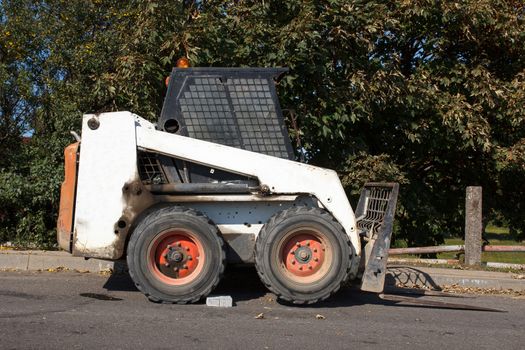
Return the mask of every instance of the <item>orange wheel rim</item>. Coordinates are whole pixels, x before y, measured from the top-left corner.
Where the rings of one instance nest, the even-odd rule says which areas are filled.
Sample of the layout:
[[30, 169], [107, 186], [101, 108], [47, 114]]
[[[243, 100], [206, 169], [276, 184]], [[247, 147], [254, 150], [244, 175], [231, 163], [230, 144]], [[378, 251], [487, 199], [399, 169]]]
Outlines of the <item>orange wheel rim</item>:
[[148, 248], [148, 266], [154, 277], [164, 283], [172, 285], [183, 285], [194, 281], [200, 274], [203, 268], [205, 261], [205, 255], [203, 246], [200, 240], [193, 232], [183, 229], [171, 229], [160, 234], [151, 242]]
[[324, 277], [328, 271], [332, 262], [332, 251], [331, 246], [322, 233], [316, 229], [308, 228], [298, 228], [287, 233], [278, 245], [278, 257], [277, 265], [283, 274], [293, 281], [299, 283], [312, 283]]

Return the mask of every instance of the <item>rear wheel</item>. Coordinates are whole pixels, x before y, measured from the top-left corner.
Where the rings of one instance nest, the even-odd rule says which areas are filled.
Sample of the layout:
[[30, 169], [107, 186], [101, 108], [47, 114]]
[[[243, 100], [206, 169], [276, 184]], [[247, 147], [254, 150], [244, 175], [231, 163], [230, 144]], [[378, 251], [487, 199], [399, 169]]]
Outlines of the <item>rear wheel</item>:
[[348, 238], [340, 224], [326, 211], [316, 208], [301, 207], [285, 210], [275, 215], [262, 229], [257, 239], [255, 257], [258, 274], [265, 285], [281, 299], [298, 304], [313, 303], [327, 298], [338, 290], [347, 277], [351, 264], [351, 248]]
[[142, 219], [135, 229], [129, 241], [127, 260], [130, 274], [136, 285], [150, 300], [173, 303], [182, 303], [195, 302], [208, 295], [219, 282], [225, 267], [225, 256], [224, 244], [215, 225], [203, 215], [193, 210], [176, 207], [164, 207], [153, 211]]

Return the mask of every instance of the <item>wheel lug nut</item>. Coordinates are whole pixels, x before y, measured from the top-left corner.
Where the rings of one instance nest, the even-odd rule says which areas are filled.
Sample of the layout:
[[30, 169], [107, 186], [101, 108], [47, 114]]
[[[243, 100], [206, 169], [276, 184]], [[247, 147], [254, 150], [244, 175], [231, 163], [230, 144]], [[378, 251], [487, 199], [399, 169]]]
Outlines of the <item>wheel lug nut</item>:
[[291, 260], [291, 264], [294, 265], [295, 265], [296, 261], [295, 263], [295, 260]]
[[310, 241], [309, 241], [305, 244], [308, 246], [310, 246]]
[[179, 270], [178, 266], [177, 268], [176, 266], [173, 270], [176, 272], [180, 271]]
[[303, 269], [302, 265], [300, 268], [299, 266], [299, 270], [303, 270]]
[[170, 265], [169, 261], [168, 263], [167, 261], [164, 265], [164, 266], [169, 267]]
[[298, 242], [296, 242], [296, 246], [299, 247], [301, 247], [301, 244]]
[[312, 265], [311, 267], [309, 264], [308, 269], [312, 270]]
[[181, 243], [179, 241], [177, 244], [178, 247], [181, 247]]
[[190, 248], [186, 248], [186, 251], [189, 252], [190, 250]]
[[317, 252], [317, 249], [314, 249], [313, 252]]
[[293, 251], [290, 251], [290, 254], [293, 255], [295, 254], [295, 251], [291, 250]]
[[183, 269], [188, 269], [188, 267], [185, 263], [185, 265], [183, 265]]
[[317, 262], [320, 260], [318, 258], [314, 258], [314, 261]]
[[192, 256], [190, 255], [189, 254], [187, 258], [190, 262], [192, 260]]

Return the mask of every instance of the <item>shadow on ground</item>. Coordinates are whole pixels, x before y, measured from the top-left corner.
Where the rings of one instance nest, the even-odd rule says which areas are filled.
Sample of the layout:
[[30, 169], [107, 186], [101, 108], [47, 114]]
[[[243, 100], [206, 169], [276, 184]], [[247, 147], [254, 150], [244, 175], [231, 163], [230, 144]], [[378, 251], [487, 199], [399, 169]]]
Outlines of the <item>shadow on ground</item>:
[[[269, 292], [261, 282], [258, 277], [255, 268], [249, 267], [229, 266], [226, 271], [218, 286], [213, 290], [213, 294], [231, 295], [235, 301], [242, 301], [256, 299], [264, 296]], [[139, 292], [130, 276], [128, 272], [118, 272], [110, 275], [103, 287], [109, 291], [134, 291]]]
[[393, 285], [407, 287], [425, 287], [434, 290], [441, 290], [441, 288], [432, 278], [428, 273], [422, 270], [415, 267], [409, 266], [392, 266], [388, 268], [388, 272], [385, 278], [385, 285]]
[[[216, 295], [230, 295], [236, 304], [240, 302], [256, 300], [267, 297], [267, 301], [274, 301], [276, 298], [262, 283], [258, 277], [255, 268], [249, 267], [229, 266], [225, 272], [224, 277], [212, 293]], [[412, 305], [395, 301], [385, 300], [381, 299], [378, 294], [359, 291], [358, 286], [348, 285], [326, 300], [312, 305], [301, 305], [300, 307], [313, 309], [322, 308], [330, 308], [349, 307], [363, 305], [376, 305], [410, 307], [425, 308], [436, 308], [436, 306]], [[432, 285], [431, 277], [418, 270], [411, 267], [397, 267], [394, 273], [387, 275], [387, 285], [399, 284], [399, 282], [411, 282], [416, 284], [419, 282], [425, 282]], [[109, 291], [116, 291], [139, 292], [127, 272], [119, 272], [111, 275], [106, 282], [103, 287]], [[408, 281], [402, 276], [413, 276], [419, 272], [419, 279]], [[288, 306], [294, 305], [285, 302], [277, 301], [281, 305]], [[414, 298], [420, 298], [416, 294]], [[410, 271], [403, 271], [408, 268]]]

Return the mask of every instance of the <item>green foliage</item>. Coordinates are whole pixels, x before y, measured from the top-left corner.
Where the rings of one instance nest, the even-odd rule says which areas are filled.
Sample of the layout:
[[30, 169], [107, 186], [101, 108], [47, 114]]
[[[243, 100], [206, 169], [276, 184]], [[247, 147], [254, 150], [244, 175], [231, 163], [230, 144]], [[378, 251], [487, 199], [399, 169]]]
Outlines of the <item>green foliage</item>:
[[[485, 218], [506, 224], [518, 235], [525, 235], [525, 175], [525, 10], [521, 1], [375, 1], [347, 0], [233, 1], [219, 0], [197, 1], [84, 0], [0, 1], [0, 239], [52, 245], [62, 170], [62, 150], [71, 140], [68, 130], [78, 130], [82, 113], [128, 109], [151, 120], [157, 120], [165, 92], [164, 79], [178, 58], [186, 55], [195, 66], [285, 66], [291, 69], [278, 84], [282, 107], [295, 112], [302, 141], [311, 163], [337, 169], [349, 194], [354, 196], [366, 180], [398, 181], [402, 184], [396, 233], [410, 244], [442, 243], [445, 235], [462, 235], [465, 186], [483, 185]], [[29, 143], [20, 142], [24, 133], [33, 135]]]

